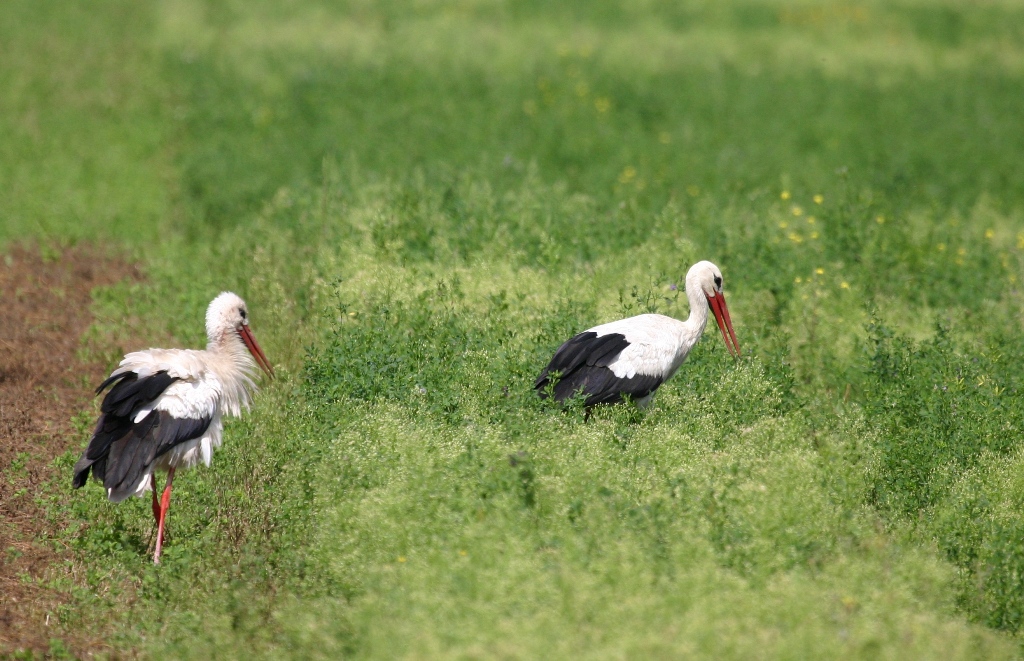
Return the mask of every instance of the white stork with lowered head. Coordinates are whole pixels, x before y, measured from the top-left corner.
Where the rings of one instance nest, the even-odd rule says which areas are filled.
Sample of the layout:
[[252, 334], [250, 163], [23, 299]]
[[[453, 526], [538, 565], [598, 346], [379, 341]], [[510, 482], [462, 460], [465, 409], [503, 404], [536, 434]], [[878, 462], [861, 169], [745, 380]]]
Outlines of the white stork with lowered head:
[[[151, 349], [127, 354], [114, 371], [97, 389], [97, 394], [110, 387], [101, 405], [101, 413], [91, 440], [74, 468], [73, 488], [83, 487], [90, 473], [105, 486], [110, 501], [119, 502], [133, 495], [142, 497], [147, 490], [152, 490], [152, 507], [157, 529], [154, 563], [159, 563], [173, 478], [177, 468], [190, 468], [201, 461], [209, 466], [213, 450], [222, 444], [222, 416], [238, 416], [248, 407], [255, 388], [253, 358], [271, 379], [274, 371], [249, 327], [249, 316], [245, 302], [234, 293], [224, 292], [211, 301], [206, 314], [207, 348], [203, 350]], [[155, 471], [166, 470], [167, 484], [160, 500], [156, 496]]]
[[588, 407], [598, 404], [621, 402], [626, 395], [642, 407], [647, 405], [658, 387], [672, 377], [704, 332], [710, 307], [714, 314], [726, 345], [731, 354], [739, 357], [740, 351], [724, 296], [722, 273], [716, 265], [708, 261], [699, 261], [686, 274], [685, 289], [690, 308], [688, 320], [683, 321], [657, 314], [644, 314], [596, 326], [571, 338], [560, 347], [535, 382], [535, 388], [542, 398], [547, 397], [549, 383], [554, 383], [553, 396], [559, 403], [580, 393], [585, 396], [584, 404]]

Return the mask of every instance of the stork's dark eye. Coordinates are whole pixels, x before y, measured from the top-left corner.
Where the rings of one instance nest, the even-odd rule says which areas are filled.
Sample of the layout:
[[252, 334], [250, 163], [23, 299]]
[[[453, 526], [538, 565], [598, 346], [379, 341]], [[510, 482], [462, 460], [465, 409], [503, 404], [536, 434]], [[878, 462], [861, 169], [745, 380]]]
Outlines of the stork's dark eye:
[[714, 279], [715, 285], [720, 288], [722, 284], [722, 278], [718, 276], [715, 276]]
[[247, 313], [245, 309], [240, 309], [240, 313], [243, 320], [247, 318]]

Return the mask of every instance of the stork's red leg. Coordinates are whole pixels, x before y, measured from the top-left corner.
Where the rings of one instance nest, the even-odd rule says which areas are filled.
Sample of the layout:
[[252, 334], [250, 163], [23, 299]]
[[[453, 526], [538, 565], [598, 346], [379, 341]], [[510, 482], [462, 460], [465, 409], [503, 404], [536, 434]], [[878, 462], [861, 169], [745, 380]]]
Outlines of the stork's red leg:
[[173, 479], [175, 468], [169, 468], [166, 486], [161, 499], [156, 546], [154, 557], [154, 564], [158, 564], [164, 538], [165, 522], [166, 516], [169, 506]]

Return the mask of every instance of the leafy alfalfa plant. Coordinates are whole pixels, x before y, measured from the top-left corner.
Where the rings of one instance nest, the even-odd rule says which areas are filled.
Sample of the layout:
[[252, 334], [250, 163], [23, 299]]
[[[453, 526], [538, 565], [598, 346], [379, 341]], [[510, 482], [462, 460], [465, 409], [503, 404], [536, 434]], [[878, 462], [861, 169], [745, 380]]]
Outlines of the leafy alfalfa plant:
[[1016, 435], [1007, 431], [1022, 429], [1024, 406], [1010, 387], [1012, 367], [994, 360], [985, 352], [960, 352], [948, 327], [939, 323], [934, 339], [918, 344], [893, 332], [873, 313], [867, 326], [868, 346], [864, 385], [864, 404], [869, 417], [880, 429], [881, 460], [874, 490], [875, 504], [897, 513], [912, 514], [932, 505], [945, 495], [949, 487], [944, 476], [972, 467], [984, 451], [1002, 453], [1012, 447]]
[[608, 405], [587, 406], [585, 402], [588, 396], [581, 388], [570, 396], [561, 401], [555, 399], [555, 388], [562, 377], [562, 373], [557, 370], [549, 374], [549, 380], [542, 390], [538, 394], [541, 401], [540, 405], [543, 410], [561, 413], [571, 420], [583, 422], [589, 421], [594, 411], [608, 408]]
[[[679, 298], [680, 293], [684, 288], [674, 283], [668, 285], [669, 293], [665, 293], [665, 284], [669, 279], [665, 274], [660, 274], [656, 277], [652, 278], [645, 289], [638, 285], [633, 285], [628, 295], [622, 288], [619, 292], [619, 305], [621, 314], [625, 317], [648, 313], [658, 313], [663, 311], [667, 308], [674, 308]], [[683, 282], [685, 278], [676, 278], [676, 282]]]
[[450, 372], [453, 362], [473, 339], [460, 308], [462, 295], [457, 279], [438, 282], [436, 286], [417, 295], [413, 301], [404, 301], [385, 294], [369, 301], [365, 310], [353, 318], [346, 314], [347, 306], [338, 301], [339, 318], [352, 320], [343, 324], [337, 323], [323, 348], [314, 350], [307, 361], [305, 373], [307, 388], [318, 396], [334, 399], [347, 398], [371, 401], [380, 398], [407, 401], [419, 394], [441, 395], [450, 391]]

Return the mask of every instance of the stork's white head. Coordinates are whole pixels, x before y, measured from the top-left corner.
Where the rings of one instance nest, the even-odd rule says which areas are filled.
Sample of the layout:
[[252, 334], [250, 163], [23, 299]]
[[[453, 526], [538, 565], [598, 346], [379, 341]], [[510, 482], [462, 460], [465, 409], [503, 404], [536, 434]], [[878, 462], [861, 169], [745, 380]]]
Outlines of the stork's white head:
[[721, 271], [715, 264], [707, 260], [703, 260], [693, 265], [687, 273], [686, 279], [687, 285], [693, 284], [699, 286], [709, 299], [721, 293], [722, 292], [723, 280]]
[[740, 350], [726, 304], [723, 288], [723, 277], [719, 268], [711, 262], [704, 260], [693, 265], [686, 274], [686, 291], [692, 302], [695, 296], [704, 295], [714, 314], [728, 350], [735, 356], [740, 356]]
[[223, 292], [210, 303], [206, 315], [206, 330], [210, 346], [222, 346], [227, 339], [236, 337], [242, 341], [253, 356], [259, 366], [270, 377], [274, 376], [273, 369], [256, 340], [249, 326], [249, 316], [246, 304], [240, 297], [231, 292]]

